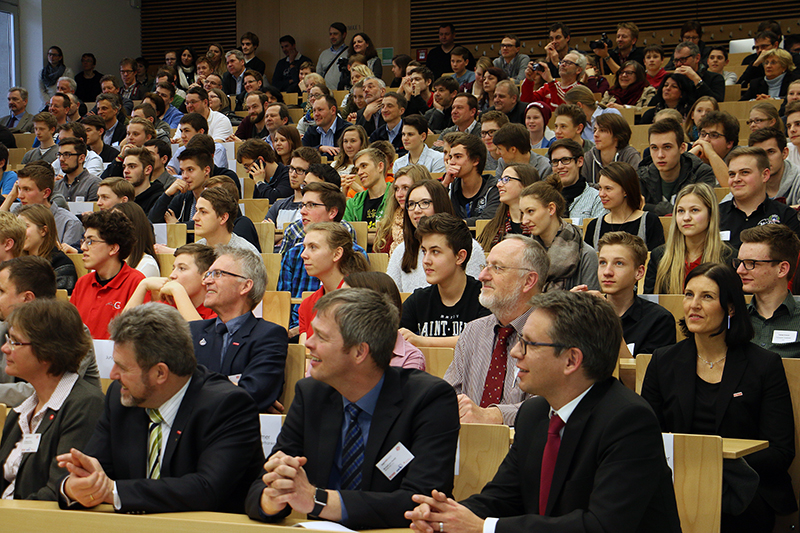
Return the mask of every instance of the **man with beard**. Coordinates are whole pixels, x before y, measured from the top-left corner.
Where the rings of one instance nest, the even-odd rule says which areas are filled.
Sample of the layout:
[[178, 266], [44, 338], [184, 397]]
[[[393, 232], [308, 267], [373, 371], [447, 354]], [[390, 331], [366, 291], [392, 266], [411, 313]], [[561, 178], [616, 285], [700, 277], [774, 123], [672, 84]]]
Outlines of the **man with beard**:
[[68, 137], [60, 141], [57, 156], [64, 174], [64, 178], [55, 183], [54, 194], [60, 194], [68, 201], [77, 201], [77, 198], [82, 197], [84, 201], [92, 202], [97, 200], [97, 190], [100, 180], [97, 176], [88, 172], [84, 167], [87, 151], [86, 143], [82, 139], [75, 137]]
[[151, 183], [151, 179], [155, 165], [155, 159], [152, 153], [147, 148], [141, 147], [131, 147], [126, 151], [123, 166], [123, 176], [134, 188], [136, 194], [135, 201], [144, 211], [147, 215], [156, 201], [164, 191], [162, 184], [158, 180]]
[[479, 303], [493, 313], [468, 323], [462, 332], [456, 345], [454, 359], [443, 378], [455, 388], [458, 395], [460, 422], [465, 423], [487, 423], [513, 425], [519, 408], [523, 401], [531, 396], [516, 386], [517, 368], [509, 352], [519, 341], [524, 326], [532, 310], [529, 300], [542, 289], [549, 267], [549, 261], [545, 249], [531, 238], [519, 235], [510, 235], [491, 249], [486, 264], [478, 279], [482, 284]]
[[267, 130], [265, 116], [265, 105], [267, 101], [267, 95], [259, 91], [255, 91], [247, 94], [244, 104], [244, 109], [248, 114], [242, 121], [235, 133], [226, 139], [227, 142], [239, 142], [254, 138], [261, 139], [266, 137], [271, 133]]

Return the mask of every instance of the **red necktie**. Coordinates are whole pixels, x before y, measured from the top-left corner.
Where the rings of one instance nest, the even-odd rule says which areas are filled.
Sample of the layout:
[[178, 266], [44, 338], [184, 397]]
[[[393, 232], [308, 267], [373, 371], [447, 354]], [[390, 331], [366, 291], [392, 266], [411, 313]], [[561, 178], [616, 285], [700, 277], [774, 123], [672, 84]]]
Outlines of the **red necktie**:
[[502, 398], [507, 365], [507, 351], [508, 339], [514, 331], [512, 326], [498, 327], [496, 344], [495, 344], [486, 378], [482, 397], [480, 407], [485, 408], [493, 404], [499, 404]]
[[546, 511], [553, 475], [561, 441], [560, 432], [565, 425], [563, 421], [557, 414], [553, 414], [549, 423], [547, 440], [542, 458], [541, 474], [540, 479], [539, 508], [539, 515], [544, 516]]

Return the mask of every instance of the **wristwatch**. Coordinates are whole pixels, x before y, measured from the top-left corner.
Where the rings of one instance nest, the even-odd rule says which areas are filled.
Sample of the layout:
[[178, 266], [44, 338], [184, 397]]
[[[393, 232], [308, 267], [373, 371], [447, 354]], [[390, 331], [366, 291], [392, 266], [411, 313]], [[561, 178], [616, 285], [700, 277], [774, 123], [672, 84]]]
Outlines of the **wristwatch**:
[[314, 507], [309, 514], [310, 517], [315, 518], [319, 518], [320, 513], [322, 512], [327, 503], [328, 498], [328, 494], [326, 490], [317, 487], [315, 488], [314, 503]]

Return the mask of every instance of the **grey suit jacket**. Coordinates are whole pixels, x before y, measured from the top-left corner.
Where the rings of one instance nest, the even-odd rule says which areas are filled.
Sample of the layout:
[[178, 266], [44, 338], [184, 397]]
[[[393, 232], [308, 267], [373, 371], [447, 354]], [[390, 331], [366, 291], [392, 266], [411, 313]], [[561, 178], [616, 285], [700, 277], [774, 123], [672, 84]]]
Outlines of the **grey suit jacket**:
[[[33, 133], [33, 115], [27, 112], [25, 112], [22, 117], [14, 126], [9, 128], [12, 133]], [[11, 116], [10, 114], [0, 118], [0, 125], [7, 126]]]
[[[41, 434], [38, 452], [24, 454], [16, 477], [14, 495], [15, 499], [47, 500], [57, 501], [60, 481], [64, 476], [65, 470], [57, 466], [56, 455], [68, 453], [71, 448], [83, 449], [88, 441], [103, 410], [104, 397], [100, 389], [87, 383], [84, 379], [78, 379], [61, 408], [57, 411], [47, 410], [36, 432]], [[18, 413], [11, 409], [6, 420], [0, 445], [0, 464], [4, 463], [13, 449], [22, 437]], [[8, 484], [4, 477], [0, 476], [0, 490], [4, 491]]]

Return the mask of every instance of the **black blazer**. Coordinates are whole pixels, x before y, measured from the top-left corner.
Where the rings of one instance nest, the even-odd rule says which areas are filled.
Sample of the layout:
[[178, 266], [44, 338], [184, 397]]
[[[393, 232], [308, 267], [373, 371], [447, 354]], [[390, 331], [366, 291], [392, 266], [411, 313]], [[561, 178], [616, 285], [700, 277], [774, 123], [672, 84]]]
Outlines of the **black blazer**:
[[[57, 501], [59, 492], [59, 482], [63, 478], [65, 470], [57, 466], [56, 455], [68, 453], [71, 448], [83, 449], [103, 411], [103, 395], [99, 387], [90, 384], [85, 379], [79, 377], [59, 411], [47, 410], [36, 432], [42, 435], [37, 453], [24, 453], [15, 482], [14, 499], [43, 500]], [[4, 464], [13, 449], [22, 437], [18, 412], [10, 410], [7, 417], [0, 446], [0, 464]], [[0, 475], [0, 492], [5, 491], [9, 483]]]
[[[85, 450], [87, 455], [97, 458], [108, 476], [115, 481], [122, 506], [120, 511], [127, 513], [156, 513], [190, 511], [205, 511], [241, 513], [248, 483], [257, 475], [264, 461], [258, 415], [255, 404], [247, 392], [230, 383], [227, 378], [198, 365], [194, 372], [169, 434], [161, 469], [161, 480], [146, 479], [147, 460], [147, 437], [150, 420], [144, 409], [139, 407], [124, 407], [120, 402], [120, 383], [113, 383], [107, 393], [104, 411]], [[60, 508], [67, 508], [66, 501], [59, 497]], [[83, 508], [76, 503], [68, 508]]]
[[[339, 491], [349, 516], [347, 527], [362, 529], [405, 527], [409, 524], [402, 514], [416, 506], [410, 497], [414, 494], [430, 494], [433, 488], [451, 494], [453, 485], [455, 454], [459, 429], [458, 407], [454, 389], [442, 380], [420, 371], [390, 367], [385, 371], [385, 380], [378, 399], [365, 448], [362, 487], [360, 491]], [[308, 460], [304, 468], [311, 483], [318, 487], [328, 488], [343, 423], [343, 397], [333, 388], [312, 378], [298, 381], [295, 397], [272, 453], [280, 451], [293, 456], [305, 456]], [[391, 482], [375, 466], [400, 441], [415, 457]], [[265, 486], [260, 475], [250, 488], [246, 503], [247, 514], [255, 520], [265, 520], [260, 507], [260, 497]], [[275, 519], [288, 515], [291, 509], [287, 506]]]
[[653, 533], [681, 531], [670, 470], [667, 466], [661, 433], [655, 416], [646, 402], [615, 379], [609, 379], [595, 384], [574, 410], [565, 426], [546, 509], [539, 510], [539, 490], [542, 458], [547, 438], [550, 406], [542, 396], [524, 401], [517, 415], [515, 441], [494, 478], [480, 493], [461, 502], [480, 517], [499, 517], [496, 533], [531, 531], [547, 533], [604, 531]]
[[241, 374], [238, 386], [252, 395], [260, 412], [265, 412], [279, 397], [283, 389], [285, 364], [288, 348], [288, 336], [285, 328], [255, 317], [252, 313], [248, 313], [247, 319], [232, 337], [227, 351], [220, 366], [220, 352], [214, 353], [214, 343], [216, 318], [190, 322], [195, 353], [198, 363], [205, 366], [210, 370], [227, 376]]
[[[303, 146], [307, 146], [317, 148], [320, 146], [321, 140], [321, 135], [317, 130], [317, 126], [308, 126], [302, 140]], [[334, 145], [337, 146], [340, 138], [346, 128], [353, 125], [340, 117], [336, 116], [336, 130], [334, 133]]]
[[[388, 126], [384, 123], [369, 136], [370, 143], [381, 140], [389, 141]], [[391, 143], [395, 149], [398, 157], [402, 157], [408, 153], [402, 142], [402, 122], [401, 120], [400, 130]]]
[[[716, 434], [723, 437], [768, 440], [769, 448], [747, 456], [746, 461], [760, 476], [759, 492], [776, 513], [787, 514], [797, 509], [790, 478], [787, 471], [795, 455], [794, 438], [794, 422], [790, 393], [781, 359], [778, 355], [748, 342], [741, 346], [729, 347], [723, 372], [716, 413]], [[686, 339], [673, 346], [656, 350], [648, 367], [641, 394], [652, 406], [659, 420], [663, 432], [691, 433], [694, 410], [697, 351], [693, 339]]]
[[[769, 89], [765, 77], [761, 76], [752, 80], [747, 90], [740, 99], [742, 101], [753, 100], [760, 94], [769, 94]], [[785, 75], [781, 83], [779, 98], [785, 98], [788, 93], [788, 88], [791, 83], [798, 79], [798, 73], [796, 69], [795, 71], [786, 71]]]

